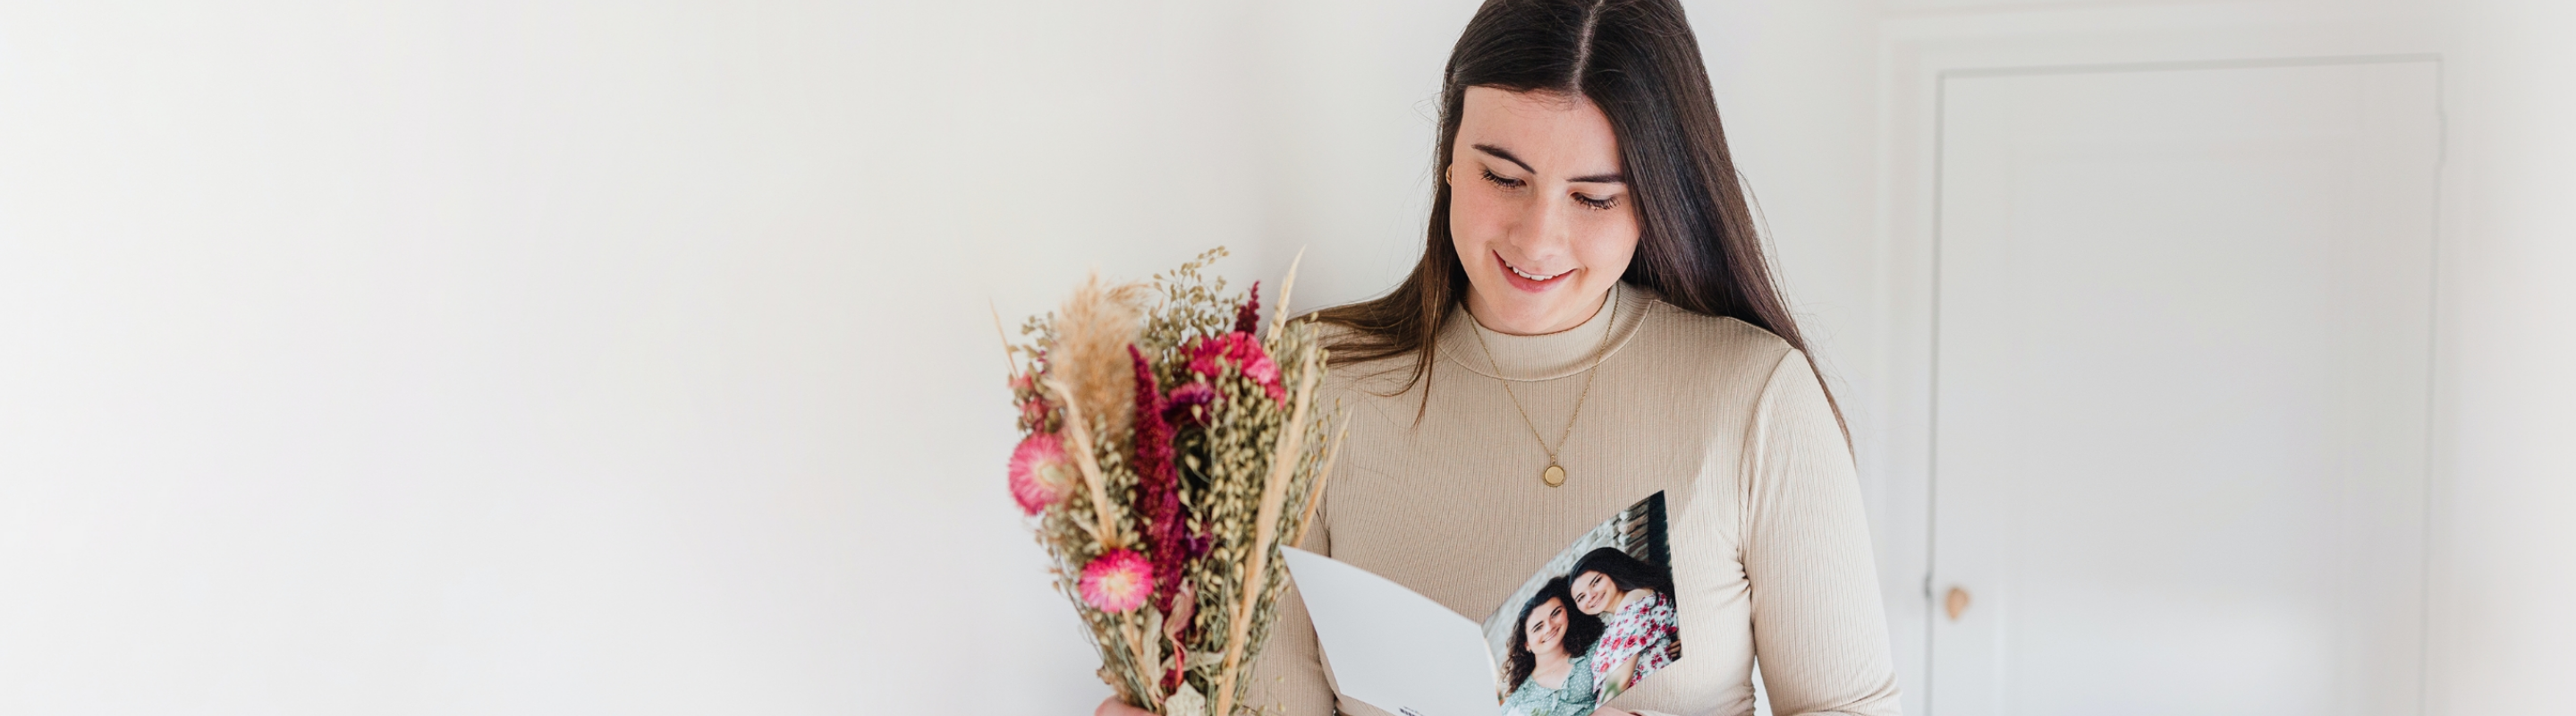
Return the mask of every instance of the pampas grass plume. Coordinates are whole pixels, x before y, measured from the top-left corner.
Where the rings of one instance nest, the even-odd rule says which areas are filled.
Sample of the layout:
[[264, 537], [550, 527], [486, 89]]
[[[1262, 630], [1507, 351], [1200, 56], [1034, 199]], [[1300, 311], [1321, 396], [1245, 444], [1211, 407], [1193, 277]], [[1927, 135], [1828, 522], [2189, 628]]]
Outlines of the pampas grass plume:
[[1095, 272], [1068, 297], [1059, 310], [1055, 324], [1056, 336], [1048, 370], [1069, 389], [1084, 415], [1100, 420], [1105, 432], [1094, 439], [1109, 444], [1123, 440], [1131, 424], [1135, 386], [1128, 348], [1137, 338], [1142, 326], [1141, 316], [1150, 295], [1150, 287], [1143, 283], [1107, 284]]

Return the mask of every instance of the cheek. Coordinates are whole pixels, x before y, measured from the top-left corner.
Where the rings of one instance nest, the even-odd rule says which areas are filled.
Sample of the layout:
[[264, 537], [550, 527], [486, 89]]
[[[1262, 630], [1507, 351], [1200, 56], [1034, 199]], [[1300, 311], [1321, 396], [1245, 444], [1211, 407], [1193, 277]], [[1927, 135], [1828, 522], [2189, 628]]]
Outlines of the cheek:
[[[1481, 186], [1453, 186], [1450, 204], [1449, 223], [1454, 243], [1464, 249], [1482, 246], [1501, 233], [1507, 221], [1505, 207], [1498, 197], [1493, 196]], [[1481, 250], [1462, 250], [1462, 254], [1481, 253]]]
[[1603, 269], [1606, 274], [1612, 269], [1623, 269], [1632, 260], [1640, 238], [1639, 227], [1631, 211], [1622, 210], [1606, 212], [1586, 228], [1584, 240], [1576, 243], [1578, 258], [1584, 265]]

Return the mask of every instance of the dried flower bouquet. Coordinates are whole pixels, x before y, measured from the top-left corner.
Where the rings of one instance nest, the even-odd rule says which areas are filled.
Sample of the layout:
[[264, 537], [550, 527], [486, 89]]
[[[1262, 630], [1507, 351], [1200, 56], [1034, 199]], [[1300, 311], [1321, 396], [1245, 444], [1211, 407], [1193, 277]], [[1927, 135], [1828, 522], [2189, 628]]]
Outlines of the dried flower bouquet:
[[[1022, 440], [1009, 460], [1009, 488], [1053, 561], [1054, 578], [1086, 624], [1102, 659], [1101, 676], [1126, 703], [1170, 716], [1229, 716], [1238, 709], [1254, 661], [1267, 638], [1287, 572], [1277, 550], [1300, 540], [1320, 497], [1332, 450], [1319, 438], [1328, 418], [1314, 404], [1326, 360], [1314, 325], [1277, 313], [1264, 329], [1258, 315], [1258, 283], [1237, 298], [1224, 295], [1224, 281], [1200, 273], [1225, 251], [1220, 247], [1147, 282], [1111, 285], [1092, 276], [1053, 314], [1024, 322], [1021, 342], [1009, 345]], [[1279, 294], [1283, 307], [1294, 280], [1294, 264]]]

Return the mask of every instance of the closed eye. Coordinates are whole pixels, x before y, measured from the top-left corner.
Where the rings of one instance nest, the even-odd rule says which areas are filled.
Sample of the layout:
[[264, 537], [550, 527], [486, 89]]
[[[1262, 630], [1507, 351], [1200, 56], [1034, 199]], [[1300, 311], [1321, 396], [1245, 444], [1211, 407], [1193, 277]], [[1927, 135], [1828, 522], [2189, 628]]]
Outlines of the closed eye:
[[1480, 173], [1485, 180], [1505, 189], [1516, 190], [1526, 185], [1526, 181], [1497, 175], [1489, 169], [1481, 169]]
[[1575, 200], [1589, 208], [1599, 210], [1606, 210], [1616, 207], [1620, 197], [1614, 196], [1603, 198], [1594, 198], [1580, 193], [1572, 195]]

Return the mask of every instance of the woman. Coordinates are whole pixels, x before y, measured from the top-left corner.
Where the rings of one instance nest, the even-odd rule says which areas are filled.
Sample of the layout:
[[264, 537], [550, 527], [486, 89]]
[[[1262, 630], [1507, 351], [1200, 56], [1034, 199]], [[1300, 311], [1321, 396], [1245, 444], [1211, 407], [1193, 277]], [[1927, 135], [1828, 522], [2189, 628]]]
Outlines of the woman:
[[[1672, 601], [1691, 638], [1689, 653], [1596, 712], [1752, 713], [1751, 669], [1757, 652], [1774, 713], [1896, 714], [1897, 690], [1854, 465], [1838, 416], [1772, 277], [1726, 145], [1697, 43], [1676, 0], [1488, 0], [1466, 26], [1444, 73], [1427, 240], [1421, 262], [1388, 295], [1319, 313], [1334, 329], [1330, 399], [1353, 419], [1319, 514], [1302, 546], [1392, 579], [1463, 614], [1487, 614], [1566, 543], [1647, 494], [1667, 492]], [[1300, 599], [1287, 598], [1241, 704], [1290, 716], [1383, 712], [1333, 693]], [[1135, 714], [1112, 701], [1101, 713]]]
[[1641, 679], [1681, 657], [1676, 610], [1671, 596], [1672, 584], [1668, 571], [1635, 558], [1616, 548], [1603, 547], [1584, 555], [1571, 570], [1570, 594], [1579, 613], [1604, 620], [1605, 630], [1588, 665], [1604, 701], [1613, 698]]
[[1587, 655], [1603, 631], [1599, 618], [1573, 610], [1566, 577], [1550, 579], [1526, 602], [1518, 617], [1521, 628], [1513, 633], [1503, 682], [1506, 696], [1503, 702], [1503, 716], [1583, 716], [1593, 712], [1596, 699], [1594, 672]]

